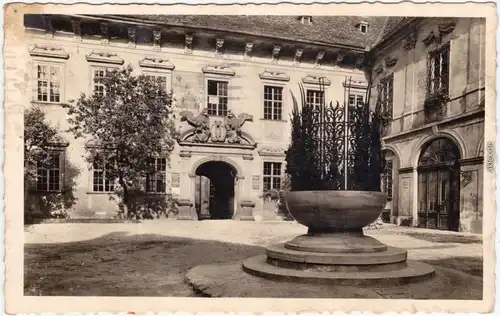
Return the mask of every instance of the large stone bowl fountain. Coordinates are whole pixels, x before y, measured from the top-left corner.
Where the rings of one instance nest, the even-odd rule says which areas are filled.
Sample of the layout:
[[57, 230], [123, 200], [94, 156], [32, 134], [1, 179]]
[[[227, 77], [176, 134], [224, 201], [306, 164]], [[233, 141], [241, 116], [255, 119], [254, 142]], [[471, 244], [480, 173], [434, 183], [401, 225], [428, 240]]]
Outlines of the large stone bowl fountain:
[[266, 248], [266, 254], [247, 258], [242, 264], [244, 271], [267, 279], [339, 284], [397, 284], [422, 280], [434, 275], [434, 268], [427, 264], [407, 260], [407, 250], [386, 245], [374, 238], [364, 235], [363, 228], [376, 220], [381, 213], [386, 202], [386, 195], [380, 192], [360, 191], [300, 191], [288, 193], [285, 197], [287, 207], [292, 216], [301, 224], [308, 227], [307, 234], [298, 236], [285, 243], [272, 245]]

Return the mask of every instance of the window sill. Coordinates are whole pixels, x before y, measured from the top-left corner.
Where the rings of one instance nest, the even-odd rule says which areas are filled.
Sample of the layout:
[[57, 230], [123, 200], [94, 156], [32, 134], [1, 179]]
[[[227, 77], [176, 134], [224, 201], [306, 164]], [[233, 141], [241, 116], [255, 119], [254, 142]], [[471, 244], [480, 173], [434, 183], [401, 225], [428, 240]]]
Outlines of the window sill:
[[62, 190], [54, 191], [50, 191], [38, 190], [35, 189], [27, 191], [31, 194], [35, 194], [52, 195], [61, 194], [63, 193]]
[[289, 121], [285, 120], [282, 120], [268, 119], [262, 118], [259, 120], [264, 121], [272, 122], [285, 123]]
[[34, 100], [30, 102], [33, 104], [42, 105], [57, 105], [61, 106], [65, 104], [64, 102], [55, 102], [39, 101]]
[[160, 192], [145, 192], [144, 195], [149, 196], [166, 196], [167, 194], [168, 193]]
[[87, 194], [92, 195], [113, 195], [116, 193], [114, 192], [108, 192], [92, 191], [88, 191]]

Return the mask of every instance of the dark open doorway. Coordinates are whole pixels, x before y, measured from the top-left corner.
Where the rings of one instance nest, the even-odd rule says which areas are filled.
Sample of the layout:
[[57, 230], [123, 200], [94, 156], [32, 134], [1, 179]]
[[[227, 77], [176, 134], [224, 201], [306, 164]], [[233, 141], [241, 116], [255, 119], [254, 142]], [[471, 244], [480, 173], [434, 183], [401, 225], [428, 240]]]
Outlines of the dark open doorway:
[[227, 163], [219, 161], [210, 161], [199, 166], [196, 171], [195, 207], [198, 213], [199, 219], [231, 219], [234, 214], [235, 182], [236, 171], [232, 166]]

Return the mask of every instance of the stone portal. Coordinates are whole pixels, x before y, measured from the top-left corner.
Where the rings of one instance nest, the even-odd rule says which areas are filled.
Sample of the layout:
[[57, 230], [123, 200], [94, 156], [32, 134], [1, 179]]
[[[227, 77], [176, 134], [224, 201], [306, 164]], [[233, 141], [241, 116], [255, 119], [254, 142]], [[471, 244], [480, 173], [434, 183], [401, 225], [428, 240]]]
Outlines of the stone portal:
[[200, 220], [207, 219], [232, 219], [235, 213], [235, 183], [236, 171], [234, 167], [227, 163], [222, 161], [209, 161], [199, 166], [196, 170], [195, 193], [194, 202], [197, 213]]

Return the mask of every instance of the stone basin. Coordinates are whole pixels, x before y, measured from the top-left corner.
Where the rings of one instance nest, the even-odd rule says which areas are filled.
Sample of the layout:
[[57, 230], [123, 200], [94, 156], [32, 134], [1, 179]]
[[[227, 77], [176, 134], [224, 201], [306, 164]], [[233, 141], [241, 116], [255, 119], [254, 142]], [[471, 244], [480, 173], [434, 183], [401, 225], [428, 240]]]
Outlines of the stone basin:
[[361, 232], [363, 227], [367, 226], [378, 218], [387, 202], [387, 198], [385, 193], [370, 191], [290, 191], [285, 194], [285, 203], [290, 213], [297, 222], [309, 228], [309, 234], [322, 233], [351, 232]]

